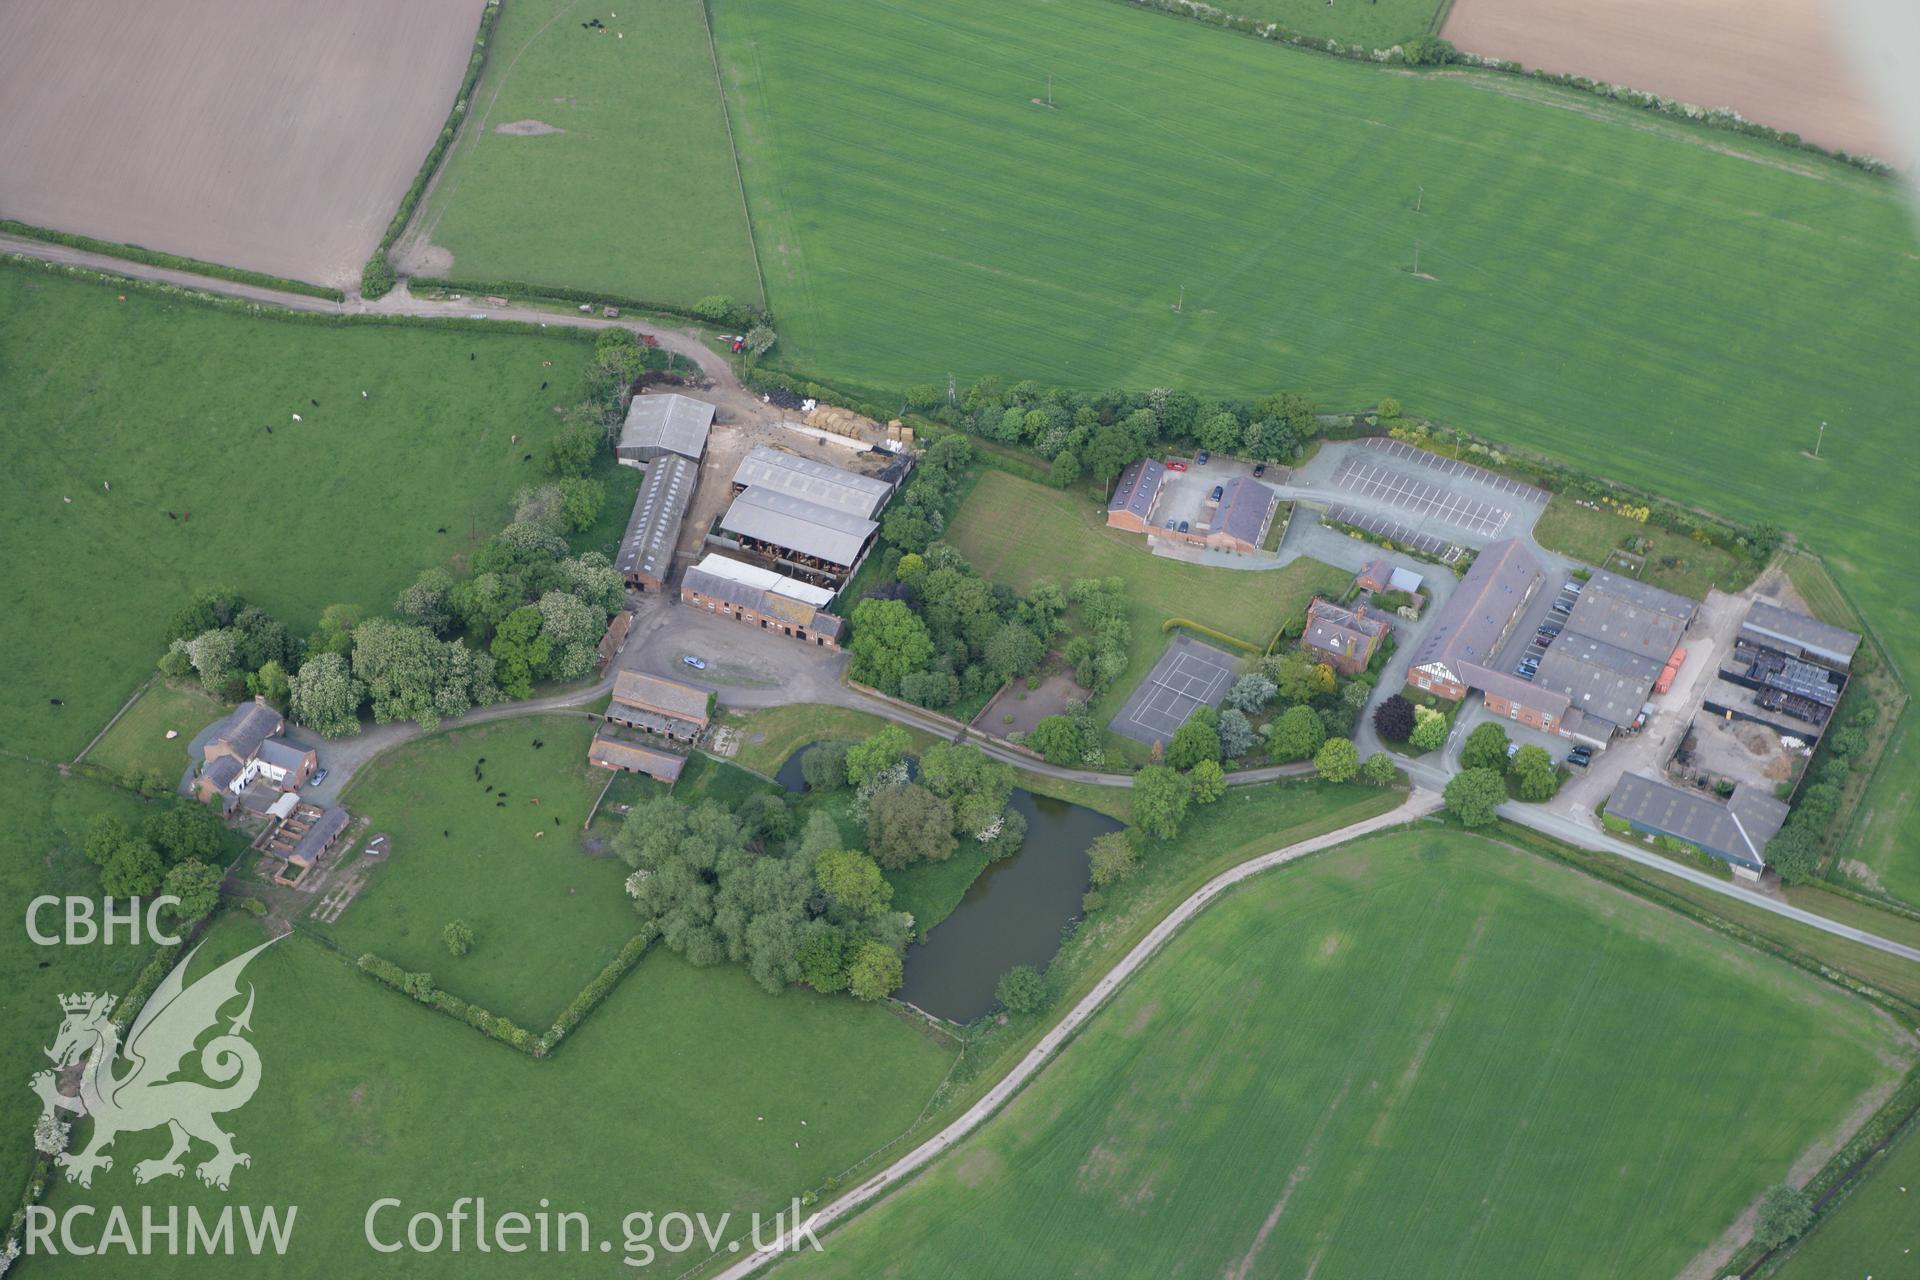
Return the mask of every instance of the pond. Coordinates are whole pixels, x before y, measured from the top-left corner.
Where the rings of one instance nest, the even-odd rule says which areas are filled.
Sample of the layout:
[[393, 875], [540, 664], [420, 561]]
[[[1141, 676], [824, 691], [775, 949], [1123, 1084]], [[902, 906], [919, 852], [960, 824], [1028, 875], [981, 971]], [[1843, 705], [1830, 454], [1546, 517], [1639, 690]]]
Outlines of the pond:
[[[994, 1008], [996, 982], [1010, 968], [1021, 963], [1044, 969], [1058, 949], [1063, 929], [1079, 916], [1089, 877], [1088, 848], [1099, 835], [1121, 829], [1122, 823], [1088, 808], [1015, 789], [1009, 803], [1029, 822], [1027, 835], [1018, 854], [989, 865], [971, 885], [954, 911], [905, 954], [904, 984], [896, 996], [936, 1016], [965, 1024]], [[805, 747], [787, 759], [776, 778], [793, 793], [805, 789], [800, 767]]]

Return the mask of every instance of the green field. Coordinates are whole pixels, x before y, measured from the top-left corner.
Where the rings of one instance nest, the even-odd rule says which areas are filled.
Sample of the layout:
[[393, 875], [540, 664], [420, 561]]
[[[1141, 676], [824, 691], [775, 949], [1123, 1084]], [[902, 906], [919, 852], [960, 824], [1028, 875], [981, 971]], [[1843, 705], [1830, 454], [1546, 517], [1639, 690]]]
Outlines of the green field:
[[[394, 838], [389, 859], [329, 933], [352, 955], [372, 950], [410, 970], [427, 970], [447, 990], [529, 1027], [542, 1028], [616, 955], [638, 925], [622, 886], [628, 869], [615, 858], [590, 856], [580, 848], [581, 823], [609, 776], [586, 761], [595, 725], [582, 715], [515, 718], [443, 733], [405, 744], [372, 764], [341, 799], [348, 810]], [[477, 939], [471, 954], [455, 959], [444, 946], [441, 930], [456, 917], [472, 925]], [[475, 762], [484, 757], [483, 780], [475, 781]]]
[[1837, 1277], [1901, 1277], [1913, 1274], [1920, 1245], [1920, 1211], [1915, 1210], [1920, 1191], [1920, 1130], [1911, 1130], [1869, 1167], [1870, 1176], [1796, 1248], [1784, 1266], [1768, 1274], [1781, 1280], [1833, 1280]]
[[[701, 0], [645, 0], [618, 17], [580, 0], [509, 0], [500, 19], [470, 116], [404, 246], [420, 233], [453, 256], [451, 264], [413, 261], [428, 275], [561, 286], [684, 306], [715, 292], [756, 304], [764, 302]], [[518, 136], [500, 128], [532, 121], [562, 131]], [[609, 34], [582, 29], [582, 22], [598, 17]]]
[[1322, 1280], [1371, 1276], [1674, 1275], [1810, 1146], [1839, 1130], [1864, 1093], [1888, 1083], [1911, 1046], [1872, 1008], [1757, 954], [1735, 951], [1683, 921], [1544, 863], [1515, 858], [1462, 833], [1429, 829], [1386, 836], [1255, 882], [1214, 907], [1174, 941], [1009, 1109], [902, 1192], [780, 1275], [1313, 1275]]
[[[164, 1150], [164, 1133], [125, 1134], [117, 1142], [115, 1165], [86, 1192], [63, 1184], [48, 1197], [56, 1212], [76, 1203], [144, 1205], [298, 1205], [293, 1245], [283, 1259], [156, 1257], [139, 1261], [141, 1276], [397, 1277], [678, 1275], [688, 1260], [661, 1255], [648, 1270], [621, 1266], [621, 1219], [632, 1212], [767, 1212], [891, 1140], [914, 1120], [949, 1067], [953, 1051], [886, 1009], [795, 991], [770, 998], [736, 965], [697, 969], [659, 948], [642, 961], [550, 1059], [534, 1061], [376, 984], [312, 941], [294, 935], [257, 957], [245, 974], [258, 992], [250, 1036], [264, 1065], [262, 1089], [248, 1106], [221, 1118], [253, 1165], [236, 1172], [231, 1193], [208, 1190], [191, 1176], [134, 1187], [131, 1163]], [[613, 1254], [487, 1255], [463, 1252], [375, 1254], [365, 1242], [362, 1221], [375, 1198], [398, 1197], [405, 1207], [376, 1224], [402, 1232], [412, 1212], [445, 1213], [458, 1197], [483, 1195], [492, 1214], [568, 1210], [589, 1213], [595, 1238], [612, 1242]], [[202, 964], [258, 941], [254, 923], [234, 917], [215, 930]], [[113, 1271], [112, 1263], [64, 1257], [33, 1261], [36, 1274], [96, 1277]]]
[[[1396, 395], [1408, 409], [1741, 519], [1777, 518], [1829, 560], [1912, 678], [1920, 678], [1920, 604], [1906, 587], [1906, 479], [1917, 460], [1913, 435], [1901, 426], [1920, 388], [1907, 337], [1920, 329], [1920, 254], [1896, 186], [1816, 158], [1494, 74], [1413, 75], [1295, 51], [1102, 0], [1031, 5], [995, 0], [873, 7], [842, 0], [714, 0], [714, 19], [783, 360], [835, 380], [891, 388], [981, 375], [1241, 394], [1300, 388], [1328, 407], [1359, 408]], [[1920, 898], [1920, 812], [1884, 784], [1860, 853], [1893, 892]], [[1920, 771], [1920, 735], [1908, 732], [1886, 776]], [[1803, 458], [1819, 421], [1831, 423], [1820, 463]], [[857, 78], [820, 73], [847, 60], [863, 66]], [[1034, 107], [1052, 73], [1056, 108]], [[1416, 240], [1426, 280], [1408, 271]]]
[[168, 617], [195, 588], [230, 584], [304, 635], [329, 602], [357, 602], [381, 611], [420, 570], [465, 550], [470, 525], [483, 536], [508, 519], [513, 491], [540, 478], [539, 451], [558, 421], [550, 406], [571, 401], [586, 351], [578, 341], [384, 326], [339, 326], [253, 318], [130, 288], [119, 302], [114, 288], [30, 268], [0, 267], [0, 439], [35, 441], [0, 471], [0, 508], [7, 532], [8, 568], [0, 589], [0, 645], [12, 656], [0, 696], [0, 746], [39, 755], [70, 759], [153, 670]]
[[[189, 684], [173, 685], [158, 676], [87, 754], [86, 761], [136, 785], [152, 774], [165, 778], [169, 786], [178, 781], [189, 761], [187, 747], [195, 734], [227, 713], [230, 707]], [[165, 737], [170, 730], [178, 735], [172, 739]]]
[[1096, 702], [1096, 715], [1109, 714], [1152, 665], [1168, 641], [1160, 628], [1169, 618], [1183, 617], [1263, 647], [1282, 623], [1302, 614], [1313, 593], [1338, 595], [1350, 582], [1352, 574], [1303, 557], [1276, 571], [1245, 571], [1206, 567], [1152, 555], [1141, 536], [1108, 528], [1099, 495], [1088, 489], [1055, 490], [994, 469], [983, 472], [945, 535], [987, 579], [1023, 590], [1042, 577], [1063, 585], [1072, 578], [1118, 576], [1126, 581], [1133, 643], [1127, 670]]
[[[0, 1077], [17, 1085], [0, 1091], [0, 1201], [9, 1215], [24, 1185], [31, 1160], [29, 1135], [41, 1104], [25, 1086], [32, 1073], [49, 1067], [41, 1048], [52, 1043], [61, 1021], [60, 996], [78, 991], [125, 991], [151, 953], [151, 947], [128, 945], [121, 931], [113, 944], [36, 946], [27, 933], [24, 917], [29, 900], [41, 895], [99, 897], [98, 872], [80, 850], [88, 826], [97, 815], [113, 814], [135, 828], [150, 808], [126, 792], [87, 777], [62, 777], [53, 767], [0, 756], [0, 902], [7, 904], [9, 918], [0, 936], [0, 1022], [8, 1031], [0, 1040]], [[42, 933], [62, 933], [61, 907], [54, 906], [36, 916]]]

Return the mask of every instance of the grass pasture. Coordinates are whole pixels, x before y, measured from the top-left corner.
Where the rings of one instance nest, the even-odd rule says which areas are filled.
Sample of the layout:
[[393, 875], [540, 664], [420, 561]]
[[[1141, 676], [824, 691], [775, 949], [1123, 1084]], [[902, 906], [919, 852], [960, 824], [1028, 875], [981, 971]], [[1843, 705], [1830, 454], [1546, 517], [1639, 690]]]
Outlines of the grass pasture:
[[1841, 1130], [1865, 1094], [1889, 1084], [1912, 1047], [1870, 1007], [1752, 953], [1734, 952], [1682, 921], [1546, 864], [1513, 858], [1465, 834], [1426, 828], [1384, 836], [1253, 882], [1211, 909], [1171, 943], [1007, 1110], [915, 1182], [779, 1273], [792, 1276], [948, 1275], [963, 1256], [969, 1274], [1534, 1275], [1676, 1274], [1810, 1147]]
[[380, 612], [421, 569], [465, 551], [469, 526], [485, 536], [507, 520], [514, 490], [540, 478], [539, 453], [558, 420], [550, 406], [570, 402], [585, 353], [578, 341], [384, 326], [337, 326], [253, 318], [130, 288], [119, 302], [114, 288], [30, 267], [0, 267], [0, 439], [35, 441], [0, 472], [9, 569], [0, 585], [0, 643], [13, 657], [0, 693], [0, 745], [19, 752], [71, 759], [154, 669], [168, 616], [197, 587], [232, 584], [303, 635], [331, 602], [356, 602]]
[[1156, 660], [1168, 641], [1160, 628], [1171, 617], [1183, 617], [1263, 646], [1284, 622], [1303, 612], [1313, 593], [1338, 594], [1349, 582], [1352, 574], [1303, 557], [1276, 571], [1247, 571], [1213, 568], [1152, 555], [1141, 537], [1106, 527], [1103, 508], [1090, 489], [1055, 490], [992, 468], [983, 472], [946, 534], [986, 578], [1023, 590], [1042, 577], [1064, 586], [1070, 578], [1120, 576], [1127, 584], [1133, 645], [1127, 670], [1096, 703], [1096, 716], [1108, 716]]
[[[764, 302], [701, 0], [649, 0], [618, 17], [580, 0], [509, 0], [499, 21], [470, 117], [402, 247], [409, 268], [429, 275], [571, 287], [682, 307], [715, 292], [757, 304]], [[606, 35], [581, 26], [594, 17], [607, 25]]]
[[[409, 970], [431, 971], [442, 987], [528, 1027], [541, 1028], [616, 955], [638, 924], [622, 887], [627, 868], [612, 856], [590, 857], [580, 846], [582, 822], [608, 776], [586, 760], [595, 725], [578, 715], [515, 718], [440, 733], [402, 745], [366, 768], [342, 799], [351, 812], [393, 837], [392, 852], [337, 924], [324, 929], [351, 954], [376, 951]], [[477, 942], [467, 957], [451, 957], [440, 934], [455, 917], [472, 924]], [[484, 781], [475, 781], [475, 761], [484, 758]]]
[[[1699, 600], [1712, 588], [1735, 594], [1751, 583], [1758, 567], [1750, 557], [1695, 541], [1691, 538], [1609, 512], [1576, 505], [1568, 495], [1554, 495], [1532, 531], [1541, 545], [1602, 568]], [[1614, 551], [1626, 547], [1631, 539], [1644, 539], [1651, 549], [1634, 557], [1639, 563], [1638, 570], [1613, 558]]]
[[[978, 376], [1248, 394], [1289, 387], [1340, 409], [1398, 396], [1408, 410], [1744, 520], [1776, 518], [1827, 559], [1912, 679], [1920, 676], [1920, 603], [1904, 586], [1915, 437], [1902, 426], [1920, 388], [1906, 335], [1920, 329], [1920, 253], [1897, 187], [1831, 162], [1509, 77], [1461, 72], [1423, 75], [1312, 55], [1103, 0], [1031, 5], [994, 0], [873, 7], [842, 0], [714, 0], [714, 21], [783, 360], [833, 381], [890, 388]], [[1920, 813], [1880, 784], [1882, 881], [1908, 898], [1920, 896]], [[1920, 759], [1920, 734], [1907, 732], [1898, 760], [1909, 778]], [[1821, 462], [1804, 457], [1820, 420], [1830, 422]], [[845, 62], [865, 69], [857, 78], [821, 73]], [[1056, 107], [1035, 106], [1052, 74]], [[1425, 279], [1409, 271], [1416, 240]]]
[[1837, 1277], [1899, 1277], [1910, 1273], [1914, 1266], [1914, 1250], [1920, 1249], [1920, 1215], [1914, 1212], [1915, 1197], [1920, 1196], [1920, 1128], [1911, 1128], [1887, 1151], [1875, 1159], [1863, 1181], [1819, 1226], [1795, 1248], [1785, 1264], [1765, 1274], [1778, 1280], [1832, 1280]]
[[[182, 1276], [391, 1277], [678, 1275], [689, 1258], [660, 1252], [647, 1268], [623, 1266], [622, 1219], [636, 1211], [733, 1213], [736, 1231], [749, 1211], [767, 1213], [892, 1139], [915, 1119], [948, 1069], [953, 1050], [887, 1010], [800, 991], [769, 997], [736, 965], [695, 969], [661, 948], [648, 955], [549, 1060], [532, 1060], [370, 981], [345, 960], [297, 934], [266, 950], [246, 971], [258, 994], [250, 1038], [262, 1060], [262, 1088], [250, 1105], [223, 1118], [253, 1165], [236, 1173], [231, 1194], [208, 1190], [191, 1175], [133, 1187], [132, 1162], [164, 1150], [163, 1133], [124, 1134], [90, 1192], [62, 1184], [47, 1199], [56, 1211], [113, 1196], [156, 1209], [193, 1203], [210, 1212], [231, 1201], [300, 1206], [292, 1245], [282, 1258], [158, 1256], [140, 1259], [142, 1277]], [[415, 1211], [442, 1214], [461, 1196], [486, 1196], [490, 1214], [569, 1210], [589, 1214], [594, 1238], [611, 1242], [611, 1254], [477, 1255], [469, 1233], [465, 1250], [379, 1254], [366, 1244], [362, 1222], [376, 1197], [398, 1197], [397, 1233]], [[214, 931], [196, 970], [260, 940], [254, 921], [231, 917]], [[33, 1260], [36, 1273], [85, 1277], [103, 1275], [101, 1259], [64, 1257]]]
[[[136, 785], [152, 773], [165, 778], [169, 785], [176, 782], [189, 763], [188, 745], [195, 734], [228, 712], [230, 706], [190, 684], [174, 684], [157, 676], [87, 755], [86, 761]], [[178, 735], [171, 740], [164, 735], [171, 730]]]

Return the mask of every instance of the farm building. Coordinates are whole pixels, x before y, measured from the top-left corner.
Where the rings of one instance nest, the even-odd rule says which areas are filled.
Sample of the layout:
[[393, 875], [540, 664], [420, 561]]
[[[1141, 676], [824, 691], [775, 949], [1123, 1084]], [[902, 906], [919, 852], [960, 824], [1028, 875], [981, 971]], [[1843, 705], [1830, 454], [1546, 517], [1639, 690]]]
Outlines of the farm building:
[[1108, 504], [1107, 522], [1109, 526], [1144, 533], [1152, 526], [1154, 509], [1158, 500], [1160, 485], [1166, 474], [1165, 466], [1157, 460], [1142, 458], [1128, 465], [1122, 473]]
[[1351, 676], [1365, 669], [1390, 628], [1390, 623], [1382, 616], [1370, 613], [1364, 604], [1351, 610], [1316, 596], [1309, 604], [1300, 647], [1319, 661], [1328, 663], [1338, 672]]
[[307, 783], [318, 763], [316, 752], [279, 737], [287, 727], [283, 716], [259, 696], [237, 708], [216, 725], [212, 737], [203, 745], [201, 770], [195, 781], [195, 795], [203, 804], [219, 796], [223, 812], [230, 813], [245, 800], [249, 809], [263, 813], [281, 793], [296, 792]]
[[697, 463], [703, 456], [715, 412], [711, 404], [675, 393], [636, 395], [632, 400], [614, 453], [624, 465], [639, 466], [664, 456], [679, 456]]
[[696, 742], [709, 725], [709, 695], [706, 690], [674, 680], [635, 671], [622, 671], [616, 679], [606, 719], [678, 742]]
[[1246, 554], [1260, 549], [1279, 503], [1278, 492], [1251, 477], [1237, 476], [1225, 482], [1223, 495], [1209, 524], [1204, 540], [1205, 544], [1212, 549]]
[[622, 609], [614, 614], [598, 646], [598, 667], [604, 672], [623, 649], [634, 618], [634, 613], [628, 609]]
[[1409, 683], [1436, 696], [1454, 700], [1463, 699], [1470, 688], [1487, 688], [1484, 677], [1499, 675], [1491, 670], [1492, 659], [1542, 580], [1542, 571], [1537, 561], [1518, 540], [1508, 539], [1490, 543], [1481, 551], [1443, 608], [1434, 616], [1410, 662]]
[[1631, 725], [1664, 667], [1661, 662], [1576, 633], [1570, 621], [1565, 632], [1546, 650], [1530, 688], [1564, 696], [1569, 710], [1578, 710], [1581, 719], [1561, 729], [1603, 748], [1620, 726]]
[[709, 541], [728, 550], [738, 550], [822, 587], [836, 587], [850, 577], [877, 536], [879, 525], [873, 520], [773, 489], [752, 486], [739, 494], [721, 518]]
[[683, 574], [680, 590], [680, 601], [712, 613], [824, 647], [836, 649], [844, 626], [840, 618], [823, 611], [835, 595], [832, 590], [783, 576], [768, 569], [716, 554], [709, 554]]
[[1605, 571], [1595, 572], [1582, 590], [1566, 624], [1567, 630], [1664, 664], [1676, 648], [1698, 605], [1692, 599]]
[[1676, 839], [1728, 862], [1749, 878], [1757, 878], [1764, 867], [1765, 846], [1780, 829], [1789, 813], [1787, 804], [1747, 784], [1738, 785], [1725, 803], [1703, 792], [1683, 789], [1644, 775], [1629, 773], [1622, 776], [1606, 804], [1605, 818], [1626, 823], [1634, 832]]
[[342, 808], [322, 806], [286, 795], [269, 816], [274, 820], [252, 844], [254, 849], [278, 860], [282, 865], [275, 878], [279, 883], [294, 884], [335, 845], [349, 824], [350, 814]]
[[672, 786], [678, 779], [687, 763], [685, 757], [658, 749], [629, 739], [610, 726], [603, 726], [596, 734], [589, 751], [589, 762], [598, 767], [616, 771], [637, 772]]
[[1559, 707], [1557, 732], [1602, 749], [1617, 732], [1633, 723], [1650, 695], [1663, 681], [1670, 685], [1684, 651], [1678, 645], [1697, 608], [1691, 599], [1604, 571], [1595, 573], [1578, 595], [1559, 635], [1541, 657], [1533, 680], [1516, 682], [1529, 691], [1503, 700], [1495, 713], [1526, 721], [1527, 708]]
[[649, 463], [617, 554], [616, 565], [630, 588], [643, 591], [662, 591], [672, 566], [680, 528], [693, 497], [698, 475], [698, 464], [676, 454], [666, 454]]
[[1739, 639], [1757, 648], [1769, 649], [1799, 661], [1821, 665], [1842, 672], [1848, 672], [1861, 640], [1858, 634], [1780, 607], [1766, 601], [1755, 601], [1750, 607]]
[[757, 489], [783, 495], [857, 519], [871, 521], [888, 502], [894, 490], [893, 483], [763, 445], [753, 446], [736, 470], [732, 483], [736, 493]]

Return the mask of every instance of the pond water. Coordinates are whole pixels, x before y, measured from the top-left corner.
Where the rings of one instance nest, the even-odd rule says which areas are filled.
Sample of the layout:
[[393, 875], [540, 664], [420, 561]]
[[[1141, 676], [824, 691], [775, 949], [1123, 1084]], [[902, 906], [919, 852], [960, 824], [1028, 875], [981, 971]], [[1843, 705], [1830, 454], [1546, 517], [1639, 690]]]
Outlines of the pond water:
[[[1082, 896], [1089, 885], [1089, 846], [1102, 834], [1121, 829], [1122, 823], [1088, 808], [1015, 789], [1009, 804], [1027, 820], [1028, 831], [1018, 854], [989, 865], [971, 885], [955, 910], [929, 933], [926, 943], [910, 945], [904, 960], [904, 984], [896, 996], [936, 1016], [965, 1024], [987, 1013], [995, 1006], [995, 987], [1006, 970], [1022, 963], [1043, 969], [1058, 950], [1064, 928], [1080, 915]], [[775, 778], [789, 793], [805, 790], [801, 761], [811, 745], [792, 753]]]

